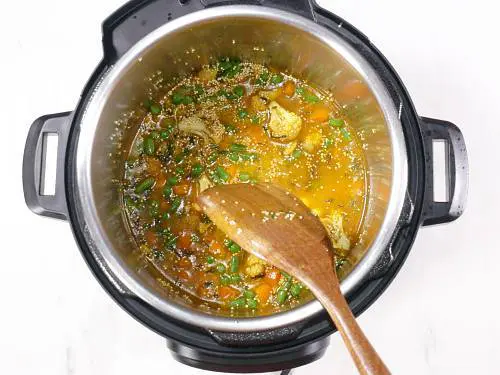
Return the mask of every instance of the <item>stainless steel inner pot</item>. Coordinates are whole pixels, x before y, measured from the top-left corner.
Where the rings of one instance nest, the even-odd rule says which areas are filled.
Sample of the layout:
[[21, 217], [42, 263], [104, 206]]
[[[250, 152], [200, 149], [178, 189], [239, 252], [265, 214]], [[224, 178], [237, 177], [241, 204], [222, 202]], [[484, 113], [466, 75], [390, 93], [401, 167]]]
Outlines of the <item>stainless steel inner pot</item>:
[[315, 300], [289, 311], [268, 316], [248, 318], [233, 318], [195, 309], [176, 297], [166, 295], [154, 277], [134, 266], [129, 256], [136, 246], [130, 237], [128, 228], [119, 210], [119, 197], [115, 183], [121, 176], [122, 168], [111, 155], [116, 153], [125, 130], [121, 115], [143, 100], [152, 82], [146, 78], [161, 70], [166, 77], [186, 74], [221, 56], [234, 56], [280, 68], [334, 93], [355, 82], [360, 82], [368, 88], [367, 93], [357, 100], [349, 99], [340, 103], [346, 108], [350, 122], [363, 142], [369, 173], [369, 188], [365, 218], [362, 227], [361, 241], [353, 251], [359, 262], [341, 284], [342, 291], [346, 294], [355, 289], [375, 264], [389, 244], [402, 210], [407, 184], [407, 154], [398, 109], [393, 102], [378, 75], [359, 54], [336, 34], [300, 16], [287, 12], [259, 6], [224, 6], [196, 12], [170, 22], [152, 32], [137, 43], [109, 69], [97, 86], [84, 111], [77, 146], [77, 173], [76, 177], [79, 205], [85, 224], [85, 237], [100, 265], [123, 293], [135, 296], [167, 315], [193, 325], [214, 330], [235, 332], [264, 330], [288, 325], [313, 316], [323, 309]]

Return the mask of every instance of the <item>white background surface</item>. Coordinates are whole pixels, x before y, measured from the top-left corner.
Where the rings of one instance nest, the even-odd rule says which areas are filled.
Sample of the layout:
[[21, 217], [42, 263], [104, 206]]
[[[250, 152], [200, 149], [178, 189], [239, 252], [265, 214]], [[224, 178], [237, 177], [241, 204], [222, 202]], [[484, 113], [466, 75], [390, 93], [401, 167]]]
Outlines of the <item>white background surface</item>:
[[[407, 262], [388, 290], [358, 321], [395, 374], [500, 374], [500, 292], [500, 255], [498, 243], [499, 139], [500, 78], [499, 29], [495, 2], [483, 0], [470, 1], [440, 0], [401, 1], [323, 0], [323, 4], [362, 30], [393, 64], [407, 86], [419, 114], [449, 120], [460, 126], [468, 145], [470, 165], [470, 194], [466, 214], [456, 223], [421, 230]], [[163, 339], [142, 326], [120, 309], [106, 294], [88, 270], [77, 249], [68, 224], [35, 216], [24, 205], [21, 183], [21, 163], [24, 144], [29, 125], [39, 115], [74, 109], [83, 86], [101, 56], [100, 22], [121, 4], [123, 0], [60, 0], [28, 1], [2, 3], [0, 77], [1, 161], [0, 194], [2, 198], [0, 232], [2, 236], [0, 264], [0, 374], [89, 375], [170, 374], [184, 375], [204, 373], [176, 363], [167, 352]], [[297, 370], [294, 374], [355, 374], [354, 369], [339, 337], [335, 335], [326, 356], [320, 361]]]

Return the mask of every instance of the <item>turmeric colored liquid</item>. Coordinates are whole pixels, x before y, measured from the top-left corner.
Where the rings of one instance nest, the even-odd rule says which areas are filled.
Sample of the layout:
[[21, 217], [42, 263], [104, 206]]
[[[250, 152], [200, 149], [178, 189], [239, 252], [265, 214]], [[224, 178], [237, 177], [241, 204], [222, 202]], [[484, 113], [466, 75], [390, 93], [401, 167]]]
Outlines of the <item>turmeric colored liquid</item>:
[[217, 64], [204, 67], [201, 71], [174, 84], [167, 83], [162, 93], [148, 101], [136, 114], [141, 123], [126, 164], [122, 186], [124, 205], [132, 232], [140, 248], [135, 255], [146, 259], [164, 277], [213, 308], [230, 314], [259, 315], [284, 310], [310, 299], [311, 293], [292, 277], [250, 255], [226, 237], [199, 209], [196, 199], [200, 191], [217, 184], [269, 182], [279, 185], [297, 195], [324, 223], [332, 237], [339, 274], [349, 266], [349, 251], [356, 242], [364, 208], [366, 191], [365, 164], [361, 146], [332, 97], [311, 87], [307, 83], [260, 65], [241, 62], [235, 59], [223, 59]]

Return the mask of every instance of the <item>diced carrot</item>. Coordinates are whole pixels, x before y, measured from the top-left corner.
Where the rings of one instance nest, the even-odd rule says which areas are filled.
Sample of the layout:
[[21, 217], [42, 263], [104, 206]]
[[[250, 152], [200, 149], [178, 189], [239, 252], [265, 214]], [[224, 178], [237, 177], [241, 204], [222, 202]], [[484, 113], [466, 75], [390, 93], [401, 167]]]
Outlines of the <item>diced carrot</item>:
[[230, 299], [234, 298], [238, 296], [239, 292], [238, 290], [232, 287], [228, 286], [220, 286], [218, 290], [219, 297], [224, 300]]
[[272, 287], [273, 289], [278, 285], [281, 278], [281, 272], [276, 268], [272, 267], [267, 271], [264, 279], [265, 283], [266, 283]]
[[283, 91], [286, 96], [290, 96], [289, 97], [294, 95], [296, 88], [296, 86], [294, 82], [292, 81], [286, 81], [283, 87]]
[[173, 188], [174, 193], [178, 195], [187, 195], [189, 192], [190, 188], [190, 184], [186, 183], [181, 183], [183, 184], [175, 185]]
[[190, 248], [192, 243], [192, 240], [191, 233], [187, 232], [183, 232], [177, 239], [177, 241], [176, 243], [178, 248], [186, 250]]
[[322, 105], [315, 105], [312, 110], [312, 111], [309, 116], [309, 119], [313, 122], [317, 123], [321, 123], [327, 121], [330, 115], [330, 110], [326, 107]]
[[151, 231], [147, 231], [145, 234], [145, 239], [147, 243], [150, 247], [156, 247], [158, 243], [158, 238], [155, 232]]
[[225, 250], [224, 246], [218, 241], [214, 240], [212, 241], [211, 241], [209, 245], [209, 249], [208, 249], [210, 253], [216, 256], [221, 256], [225, 251], [223, 250]]
[[157, 159], [153, 157], [148, 157], [147, 160], [147, 170], [150, 175], [155, 176], [159, 175], [161, 171], [161, 166], [162, 168], [161, 162]]
[[177, 263], [177, 267], [185, 269], [192, 268], [192, 264], [189, 258], [183, 257]]
[[270, 296], [272, 291], [272, 287], [268, 284], [264, 282], [255, 287], [254, 291], [256, 294], [256, 296], [261, 304], [266, 304]]

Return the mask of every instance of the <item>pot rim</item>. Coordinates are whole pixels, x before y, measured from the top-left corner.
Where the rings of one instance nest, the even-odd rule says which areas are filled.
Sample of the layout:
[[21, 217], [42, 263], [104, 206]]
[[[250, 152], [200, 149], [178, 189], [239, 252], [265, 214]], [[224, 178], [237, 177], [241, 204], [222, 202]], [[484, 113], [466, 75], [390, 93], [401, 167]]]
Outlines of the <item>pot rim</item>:
[[390, 198], [385, 217], [378, 233], [363, 258], [341, 283], [341, 289], [344, 294], [348, 294], [358, 286], [376, 263], [390, 242], [397, 227], [404, 204], [407, 186], [408, 172], [406, 145], [399, 114], [389, 93], [376, 72], [364, 58], [338, 35], [320, 25], [297, 14], [263, 6], [241, 5], [230, 5], [222, 7], [209, 8], [186, 15], [162, 25], [139, 41], [112, 66], [107, 71], [94, 90], [81, 118], [79, 138], [76, 145], [76, 172], [77, 196], [85, 224], [86, 239], [99, 255], [99, 264], [107, 269], [107, 273], [120, 287], [123, 294], [136, 296], [163, 313], [186, 323], [212, 330], [236, 332], [262, 331], [290, 325], [312, 317], [323, 310], [321, 304], [315, 300], [287, 311], [260, 317], [241, 318], [217, 316], [196, 311], [162, 298], [143, 285], [137, 276], [130, 272], [121, 258], [116, 256], [106, 235], [100, 226], [92, 189], [90, 154], [96, 128], [108, 97], [128, 66], [136, 62], [146, 49], [150, 48], [163, 37], [168, 34], [203, 21], [234, 17], [259, 18], [284, 23], [307, 32], [336, 51], [361, 75], [376, 97], [388, 126], [391, 143], [393, 173], [392, 177]]

